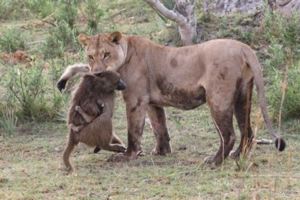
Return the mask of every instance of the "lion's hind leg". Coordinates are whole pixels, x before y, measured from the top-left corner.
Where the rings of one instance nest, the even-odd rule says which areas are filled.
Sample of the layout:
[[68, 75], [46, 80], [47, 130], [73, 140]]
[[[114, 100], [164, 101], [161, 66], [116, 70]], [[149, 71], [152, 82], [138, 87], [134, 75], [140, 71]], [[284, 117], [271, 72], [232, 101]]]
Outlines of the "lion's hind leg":
[[211, 110], [214, 124], [220, 137], [220, 144], [219, 149], [215, 155], [216, 156], [211, 156], [205, 159], [205, 162], [213, 167], [220, 165], [223, 161], [229, 154], [233, 147], [235, 142], [235, 135], [233, 127], [233, 110], [217, 111], [215, 111], [212, 107]]
[[246, 83], [242, 84], [237, 96], [237, 98], [234, 107], [234, 112], [240, 131], [241, 135], [241, 139], [239, 147], [233, 152], [229, 155], [234, 159], [238, 159], [241, 153], [245, 155], [251, 150], [252, 142], [254, 136], [251, 127], [250, 121], [251, 103], [252, 95], [253, 83], [253, 79]]

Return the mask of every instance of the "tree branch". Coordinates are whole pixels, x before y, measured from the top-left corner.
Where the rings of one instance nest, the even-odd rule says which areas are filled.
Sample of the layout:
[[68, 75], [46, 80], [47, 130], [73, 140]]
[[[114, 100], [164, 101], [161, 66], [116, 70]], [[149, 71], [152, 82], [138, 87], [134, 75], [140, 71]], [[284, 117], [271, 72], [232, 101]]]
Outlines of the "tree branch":
[[175, 12], [172, 10], [170, 10], [163, 5], [159, 0], [143, 0], [146, 2], [157, 12], [167, 18], [177, 23], [181, 26], [184, 26], [187, 22], [186, 18], [184, 16], [177, 12]]

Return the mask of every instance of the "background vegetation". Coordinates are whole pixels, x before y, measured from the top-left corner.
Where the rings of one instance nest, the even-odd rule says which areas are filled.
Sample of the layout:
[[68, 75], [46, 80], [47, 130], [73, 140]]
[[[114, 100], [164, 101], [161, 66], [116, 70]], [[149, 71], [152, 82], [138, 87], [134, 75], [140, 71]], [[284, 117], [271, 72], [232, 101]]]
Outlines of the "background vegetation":
[[[197, 4], [198, 37], [197, 41], [201, 42], [216, 38], [233, 38], [243, 41], [256, 50], [263, 65], [270, 112], [274, 121], [280, 128], [289, 145], [286, 152], [277, 154], [272, 146], [261, 146], [256, 148], [252, 157], [237, 164], [230, 159], [219, 169], [212, 171], [202, 166], [203, 157], [214, 153], [218, 146], [218, 138], [205, 106], [188, 112], [168, 108], [168, 121], [174, 153], [166, 157], [156, 157], [149, 155], [154, 144], [154, 137], [148, 124], [144, 133], [143, 146], [146, 156], [129, 163], [107, 163], [106, 159], [112, 154], [105, 151], [95, 155], [89, 154], [91, 150], [81, 145], [72, 158], [78, 173], [73, 176], [65, 176], [61, 164], [61, 156], [64, 145], [66, 132], [65, 118], [69, 99], [69, 94], [77, 80], [68, 85], [68, 90], [63, 95], [56, 89], [55, 84], [62, 71], [68, 64], [85, 61], [84, 53], [77, 41], [77, 34], [83, 32], [91, 34], [118, 30], [125, 33], [142, 35], [162, 44], [171, 45], [179, 44], [179, 37], [175, 25], [157, 16], [145, 2], [136, 0], [52, 0], [0, 0], [0, 159], [0, 199], [53, 199], [54, 195], [59, 199], [218, 199], [222, 198], [227, 199], [281, 199], [285, 198], [296, 199], [299, 195], [299, 153], [300, 85], [300, 27], [299, 16], [286, 18], [267, 9], [258, 15], [233, 14], [221, 17], [203, 11], [201, 2]], [[126, 119], [123, 101], [118, 97], [114, 123], [116, 132], [126, 141]], [[254, 104], [252, 125], [259, 137], [266, 137], [260, 112]], [[27, 54], [29, 59], [13, 62], [13, 55], [19, 49]]]

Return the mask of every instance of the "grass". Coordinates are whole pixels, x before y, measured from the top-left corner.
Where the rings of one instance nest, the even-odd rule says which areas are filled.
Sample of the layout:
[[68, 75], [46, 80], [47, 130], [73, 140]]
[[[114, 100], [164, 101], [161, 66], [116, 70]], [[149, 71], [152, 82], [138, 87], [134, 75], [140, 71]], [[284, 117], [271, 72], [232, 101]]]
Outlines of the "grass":
[[[250, 199], [254, 197], [264, 199], [296, 199], [300, 194], [300, 166], [299, 146], [300, 138], [298, 134], [300, 129], [299, 120], [291, 121], [284, 128], [284, 135], [288, 137], [288, 149], [284, 152], [278, 153], [273, 146], [258, 146], [253, 152], [253, 156], [243, 164], [247, 167], [240, 171], [234, 161], [229, 159], [218, 169], [212, 170], [203, 165], [203, 160], [206, 156], [214, 154], [218, 147], [219, 140], [211, 121], [206, 106], [186, 112], [168, 108], [168, 122], [173, 153], [167, 156], [154, 156], [150, 154], [155, 142], [150, 127], [146, 125], [143, 138], [143, 149], [146, 155], [128, 163], [112, 163], [106, 161], [113, 153], [102, 151], [97, 154], [93, 154], [92, 149], [80, 144], [71, 156], [71, 160], [76, 170], [73, 175], [66, 175], [61, 160], [62, 153], [66, 140], [67, 129], [64, 124], [51, 123], [35, 124], [25, 124], [18, 129], [17, 137], [1, 138], [0, 155], [0, 199], [54, 199], [104, 199]], [[118, 98], [114, 122], [116, 133], [126, 142], [126, 125], [124, 105], [120, 97]], [[258, 137], [267, 137], [262, 129], [258, 129]]]
[[[79, 1], [78, 12], [74, 13], [75, 23], [70, 21], [73, 27], [58, 20], [64, 18], [59, 2], [46, 0], [40, 1], [28, 0], [13, 8], [10, 3], [16, 0], [10, 0], [0, 6], [0, 10], [16, 10], [10, 14], [0, 15], [0, 36], [4, 36], [1, 41], [1, 51], [7, 52], [22, 48], [34, 59], [31, 63], [14, 66], [0, 62], [0, 199], [151, 199], [298, 199], [300, 195], [300, 162], [299, 145], [300, 119], [296, 117], [284, 120], [281, 129], [288, 144], [287, 150], [279, 154], [272, 145], [258, 146], [253, 150], [251, 158], [241, 160], [238, 165], [228, 158], [220, 168], [212, 170], [203, 165], [204, 157], [215, 154], [219, 144], [219, 139], [206, 105], [191, 111], [183, 111], [171, 108], [167, 109], [169, 129], [173, 153], [166, 156], [152, 156], [151, 151], [156, 142], [150, 126], [146, 124], [142, 142], [145, 155], [134, 161], [123, 163], [111, 163], [106, 160], [114, 153], [102, 151], [94, 155], [92, 149], [80, 144], [71, 156], [71, 160], [76, 170], [74, 174], [68, 176], [64, 170], [61, 159], [67, 136], [67, 128], [64, 123], [66, 110], [67, 95], [61, 95], [55, 88], [55, 83], [64, 67], [71, 63], [84, 62], [85, 55], [75, 40], [78, 32], [108, 32], [118, 30], [128, 34], [142, 35], [160, 43], [177, 44], [178, 38], [175, 26], [162, 20], [143, 2], [135, 0], [103, 0], [98, 8], [99, 15], [88, 15], [85, 11], [92, 9], [83, 6], [83, 1]], [[249, 16], [245, 17], [240, 15], [222, 18], [211, 15], [207, 17], [198, 11], [199, 26], [203, 31], [200, 36], [201, 41], [220, 37], [235, 38], [243, 41], [259, 50], [260, 59], [265, 67], [265, 76], [267, 83], [268, 98], [271, 102], [269, 111], [278, 110], [277, 103], [271, 103], [281, 95], [279, 91], [282, 70], [287, 63], [285, 52], [282, 41], [296, 45], [297, 32], [291, 25], [287, 31], [281, 18], [276, 18], [278, 24], [273, 22], [273, 15], [267, 15], [267, 21], [262, 24], [256, 22]], [[15, 114], [21, 106], [8, 97], [4, 79], [15, 67], [33, 76], [32, 70], [43, 67], [43, 75], [46, 83], [43, 88], [43, 98], [37, 102], [43, 103], [45, 110], [40, 109], [30, 120], [22, 120], [21, 116], [16, 118]], [[123, 100], [118, 96], [116, 110], [114, 116], [114, 125], [116, 133], [126, 142], [127, 138], [127, 129], [125, 111]], [[254, 105], [252, 120], [252, 127], [257, 129], [258, 138], [269, 138], [258, 115], [259, 111]], [[294, 112], [297, 105], [296, 90], [288, 90], [286, 99]], [[299, 58], [293, 57], [295, 66], [289, 77], [290, 85], [297, 89], [297, 65]], [[22, 33], [23, 37], [14, 37], [11, 32]], [[15, 106], [14, 112], [6, 112], [9, 106]], [[87, 24], [92, 20], [93, 24], [94, 30]], [[298, 47], [293, 47], [296, 53]], [[238, 128], [235, 134], [239, 136]]]

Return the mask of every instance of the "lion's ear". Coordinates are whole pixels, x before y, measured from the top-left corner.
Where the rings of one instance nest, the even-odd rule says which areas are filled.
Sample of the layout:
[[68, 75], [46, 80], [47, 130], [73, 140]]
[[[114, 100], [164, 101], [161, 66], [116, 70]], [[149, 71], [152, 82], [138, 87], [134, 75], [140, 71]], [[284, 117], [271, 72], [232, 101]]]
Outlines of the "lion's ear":
[[87, 46], [90, 41], [90, 37], [87, 35], [81, 33], [80, 35], [79, 33], [78, 39], [80, 43], [84, 46]]
[[119, 32], [115, 32], [111, 33], [109, 37], [110, 41], [114, 43], [119, 44], [120, 39], [122, 38], [122, 34]]

